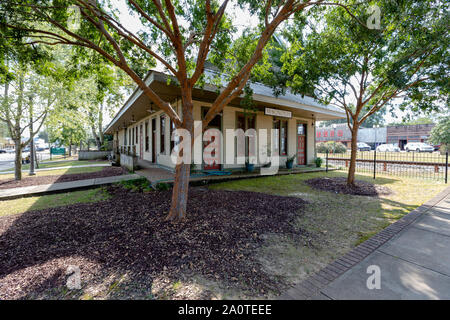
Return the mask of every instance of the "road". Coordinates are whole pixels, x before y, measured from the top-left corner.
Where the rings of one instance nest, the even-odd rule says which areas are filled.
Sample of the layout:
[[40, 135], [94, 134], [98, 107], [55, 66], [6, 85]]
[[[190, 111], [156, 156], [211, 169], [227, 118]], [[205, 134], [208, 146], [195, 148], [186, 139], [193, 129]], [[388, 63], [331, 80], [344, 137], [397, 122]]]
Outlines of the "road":
[[[13, 169], [14, 167], [14, 163], [15, 153], [7, 153], [5, 154], [0, 154], [0, 171], [2, 171], [8, 169]], [[50, 158], [50, 155], [48, 150], [40, 152], [37, 152], [38, 159], [39, 161], [46, 160]], [[29, 153], [24, 151], [23, 156], [25, 157], [29, 155]]]

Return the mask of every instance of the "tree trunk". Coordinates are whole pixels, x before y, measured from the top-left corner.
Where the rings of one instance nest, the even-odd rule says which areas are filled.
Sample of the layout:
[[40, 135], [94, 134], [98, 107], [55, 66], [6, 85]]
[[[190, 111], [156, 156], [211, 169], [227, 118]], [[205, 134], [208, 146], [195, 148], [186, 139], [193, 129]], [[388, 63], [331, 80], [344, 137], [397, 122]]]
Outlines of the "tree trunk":
[[350, 163], [347, 181], [347, 185], [352, 186], [354, 186], [355, 174], [356, 167], [357, 147], [357, 146], [358, 125], [354, 123], [353, 123], [353, 127], [351, 131], [352, 135], [351, 148], [351, 154]]
[[190, 164], [183, 164], [176, 165], [176, 171], [174, 185], [172, 195], [171, 208], [166, 220], [181, 220], [186, 218], [186, 211], [187, 205], [189, 184], [190, 170]]
[[[171, 206], [170, 211], [167, 217], [167, 220], [181, 220], [186, 218], [186, 212], [188, 197], [190, 170], [190, 163], [177, 164], [176, 168], [175, 179], [173, 188]], [[192, 149], [194, 140], [193, 134], [194, 132], [193, 107], [192, 98], [186, 98], [187, 102], [183, 102], [183, 123], [182, 127], [190, 132], [191, 136], [191, 156], [194, 154]]]
[[22, 178], [22, 148], [20, 138], [18, 140], [14, 140], [15, 146], [15, 180], [21, 180]]

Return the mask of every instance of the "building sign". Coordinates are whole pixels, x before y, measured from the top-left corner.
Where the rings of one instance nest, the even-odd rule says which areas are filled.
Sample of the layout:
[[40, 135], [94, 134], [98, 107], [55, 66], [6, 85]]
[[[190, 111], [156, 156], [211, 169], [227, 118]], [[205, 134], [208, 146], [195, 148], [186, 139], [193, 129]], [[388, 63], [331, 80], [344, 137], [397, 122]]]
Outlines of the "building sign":
[[53, 155], [65, 155], [65, 148], [53, 148], [53, 146], [50, 150], [50, 153]]
[[265, 113], [266, 115], [270, 115], [280, 117], [290, 118], [292, 117], [292, 113], [290, 111], [278, 110], [280, 109], [265, 108]]

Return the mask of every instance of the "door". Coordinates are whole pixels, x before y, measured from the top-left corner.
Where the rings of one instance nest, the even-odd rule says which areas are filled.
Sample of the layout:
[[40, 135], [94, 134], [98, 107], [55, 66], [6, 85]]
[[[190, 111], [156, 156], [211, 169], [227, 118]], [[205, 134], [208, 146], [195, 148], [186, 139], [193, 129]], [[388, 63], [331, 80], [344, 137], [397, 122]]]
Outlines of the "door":
[[305, 165], [306, 163], [306, 125], [304, 124], [297, 124], [297, 164], [300, 165]]
[[156, 118], [153, 118], [152, 121], [151, 131], [152, 151], [152, 162], [155, 163], [156, 163]]
[[142, 123], [139, 128], [139, 152], [140, 150], [139, 157], [141, 159], [143, 159], [143, 128]]
[[[215, 159], [216, 155], [214, 151], [212, 151], [211, 154], [211, 158], [204, 157], [203, 160], [203, 170], [220, 170], [221, 168], [220, 162], [215, 161], [218, 159]], [[213, 128], [221, 130], [221, 117], [220, 115], [216, 115], [214, 119], [211, 120], [211, 121], [205, 129], [205, 130]], [[203, 149], [209, 145], [210, 144], [215, 142], [215, 136], [211, 136], [211, 137], [210, 141], [203, 141]], [[204, 117], [209, 109], [210, 108], [202, 108], [202, 119], [204, 119]], [[221, 148], [221, 146], [218, 147]]]
[[400, 150], [404, 150], [405, 145], [407, 144], [407, 140], [403, 139], [401, 140], [399, 140], [399, 146]]

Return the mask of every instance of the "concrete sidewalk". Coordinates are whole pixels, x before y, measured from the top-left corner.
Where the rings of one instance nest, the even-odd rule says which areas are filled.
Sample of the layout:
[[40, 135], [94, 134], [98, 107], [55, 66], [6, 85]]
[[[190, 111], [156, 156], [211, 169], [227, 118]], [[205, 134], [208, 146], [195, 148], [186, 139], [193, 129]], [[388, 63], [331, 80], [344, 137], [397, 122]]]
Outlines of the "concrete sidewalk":
[[[336, 261], [329, 265], [318, 273], [286, 292], [280, 299], [416, 299], [450, 299], [450, 186], [437, 196], [398, 221]], [[380, 288], [369, 289], [366, 283], [373, 283], [374, 273], [368, 266], [380, 267]]]
[[63, 192], [106, 185], [122, 181], [138, 179], [141, 177], [135, 174], [127, 174], [125, 175], [115, 176], [81, 180], [74, 181], [32, 186], [17, 188], [6, 189], [0, 190], [0, 200], [4, 200], [22, 197], [24, 196], [41, 195], [49, 193]]

